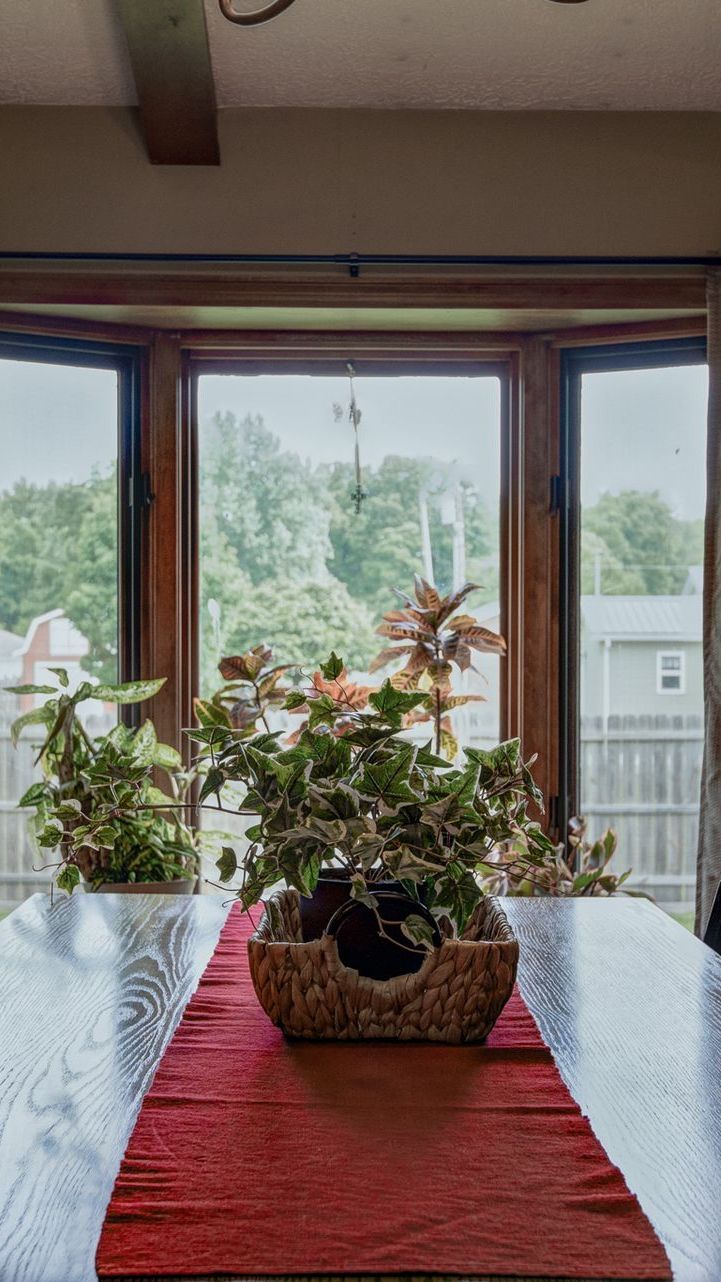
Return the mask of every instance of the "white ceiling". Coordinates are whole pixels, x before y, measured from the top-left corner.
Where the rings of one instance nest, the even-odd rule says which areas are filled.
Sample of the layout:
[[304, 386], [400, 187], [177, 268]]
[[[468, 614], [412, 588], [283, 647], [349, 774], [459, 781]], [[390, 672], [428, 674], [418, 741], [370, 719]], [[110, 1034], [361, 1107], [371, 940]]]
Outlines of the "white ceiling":
[[[559, 4], [544, 0], [300, 0], [267, 26], [252, 29], [231, 26], [219, 13], [216, 0], [205, 0], [219, 105], [511, 109], [721, 110], [721, 0], [590, 0], [584, 4]], [[133, 82], [113, 0], [0, 0], [0, 103], [125, 105], [135, 101]], [[256, 8], [260, 0], [236, 0], [237, 7]]]

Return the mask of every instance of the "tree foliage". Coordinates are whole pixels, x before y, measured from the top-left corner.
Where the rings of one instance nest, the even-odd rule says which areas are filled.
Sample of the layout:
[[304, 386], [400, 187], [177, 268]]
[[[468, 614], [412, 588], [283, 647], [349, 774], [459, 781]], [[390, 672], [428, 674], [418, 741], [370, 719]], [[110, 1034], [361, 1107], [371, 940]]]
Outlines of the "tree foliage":
[[675, 517], [669, 504], [657, 491], [645, 492], [627, 490], [617, 494], [605, 494], [583, 513], [582, 590], [588, 594], [594, 591], [597, 557], [602, 594], [673, 595], [681, 591], [691, 565], [700, 564], [703, 559], [703, 521], [680, 521]]
[[[351, 498], [355, 478], [351, 462], [315, 466], [283, 445], [259, 417], [222, 414], [203, 427], [200, 488], [202, 690], [214, 690], [216, 665], [224, 653], [244, 651], [262, 641], [272, 645], [279, 662], [303, 662], [313, 667], [331, 648], [342, 649], [351, 667], [366, 668], [374, 652], [373, 629], [387, 607], [391, 585], [410, 583], [423, 558], [420, 502], [423, 495], [433, 553], [435, 581], [442, 592], [451, 590], [453, 528], [447, 508], [462, 500], [467, 575], [483, 586], [478, 601], [497, 599], [498, 529], [475, 485], [454, 466], [433, 458], [408, 458], [389, 454], [378, 467], [364, 467], [365, 499], [357, 516]], [[35, 616], [61, 606], [89, 641], [88, 670], [106, 682], [117, 678], [117, 488], [115, 471], [78, 483], [35, 485], [23, 480], [0, 496], [0, 627], [22, 634]], [[681, 591], [689, 566], [702, 560], [702, 521], [680, 522], [660, 494], [629, 491], [605, 496], [583, 512], [582, 591], [593, 592], [598, 568], [603, 593], [673, 593]]]

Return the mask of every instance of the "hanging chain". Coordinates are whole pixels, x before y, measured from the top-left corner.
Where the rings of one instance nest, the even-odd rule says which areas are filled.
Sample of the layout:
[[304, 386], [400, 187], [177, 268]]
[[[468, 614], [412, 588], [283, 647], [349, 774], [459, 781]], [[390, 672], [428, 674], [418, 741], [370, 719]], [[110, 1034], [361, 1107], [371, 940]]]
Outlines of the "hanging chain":
[[356, 515], [360, 514], [363, 500], [367, 497], [362, 485], [362, 472], [361, 467], [358, 429], [361, 421], [362, 413], [358, 406], [355, 394], [355, 387], [354, 383], [355, 371], [352, 363], [348, 362], [346, 366], [349, 378], [350, 390], [349, 419], [353, 427], [355, 442], [354, 456], [355, 472], [355, 487], [351, 494]]

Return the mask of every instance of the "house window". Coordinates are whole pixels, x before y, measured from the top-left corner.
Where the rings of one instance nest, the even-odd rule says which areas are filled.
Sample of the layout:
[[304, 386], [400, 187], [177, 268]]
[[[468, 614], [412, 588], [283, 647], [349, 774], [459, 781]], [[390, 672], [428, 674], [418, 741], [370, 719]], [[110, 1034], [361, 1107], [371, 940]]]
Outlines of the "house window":
[[[361, 418], [358, 434], [362, 498], [356, 502], [355, 439], [349, 416], [349, 386], [346, 362], [293, 364], [267, 372], [229, 362], [226, 372], [198, 372], [196, 383], [199, 531], [199, 687], [205, 697], [220, 685], [218, 660], [265, 642], [273, 648], [273, 662], [293, 665], [294, 680], [306, 680], [333, 649], [343, 657], [353, 683], [376, 687], [402, 663], [375, 669], [373, 659], [389, 645], [376, 631], [384, 614], [398, 608], [397, 592], [413, 593], [414, 575], [423, 576], [445, 595], [469, 582], [480, 585], [462, 604], [484, 628], [503, 632], [501, 525], [502, 425], [505, 419], [505, 382], [495, 371], [476, 362], [438, 369], [430, 365], [373, 368], [356, 358], [354, 387]], [[448, 742], [490, 748], [502, 734], [501, 661], [494, 654], [476, 653], [472, 669], [453, 672], [454, 692], [473, 698], [453, 711]], [[295, 730], [297, 721], [281, 711], [274, 713], [273, 728]], [[416, 733], [430, 737], [429, 726], [420, 724]]]
[[[48, 884], [49, 873], [33, 874], [33, 865], [39, 862], [29, 839], [27, 815], [14, 807], [38, 774], [35, 758], [43, 727], [29, 727], [14, 750], [8, 730], [13, 720], [46, 695], [10, 695], [7, 686], [56, 683], [52, 667], [66, 667], [73, 690], [80, 680], [111, 681], [135, 676], [138, 644], [136, 594], [139, 533], [130, 499], [130, 478], [138, 474], [136, 463], [139, 434], [136, 427], [138, 360], [134, 348], [8, 335], [0, 337], [0, 636], [3, 640], [0, 673], [0, 911]], [[114, 724], [105, 708], [88, 701], [85, 721], [98, 733]]]
[[657, 656], [657, 693], [685, 693], [685, 656], [684, 652], [658, 651]]
[[[561, 757], [563, 823], [571, 813], [585, 816], [591, 838], [613, 827], [618, 837], [617, 869], [633, 868], [632, 884], [651, 893], [660, 905], [688, 920], [693, 905], [703, 733], [703, 693], [701, 680], [703, 531], [704, 527], [707, 371], [703, 341], [687, 339], [570, 351], [565, 355], [565, 410], [562, 433], [568, 503], [562, 519], [565, 575], [562, 612], [562, 682], [567, 711]], [[660, 697], [685, 694], [682, 707]], [[683, 636], [683, 651], [674, 644]]]

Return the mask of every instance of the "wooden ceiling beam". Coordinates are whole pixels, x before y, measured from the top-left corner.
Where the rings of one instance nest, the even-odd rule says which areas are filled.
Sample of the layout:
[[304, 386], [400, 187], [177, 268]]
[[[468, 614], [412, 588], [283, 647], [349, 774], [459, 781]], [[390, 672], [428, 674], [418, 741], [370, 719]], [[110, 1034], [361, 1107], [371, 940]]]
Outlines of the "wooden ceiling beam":
[[118, 0], [118, 10], [127, 41], [138, 96], [141, 122], [150, 162], [163, 165], [218, 165], [220, 161], [217, 125], [217, 112], [203, 0]]

